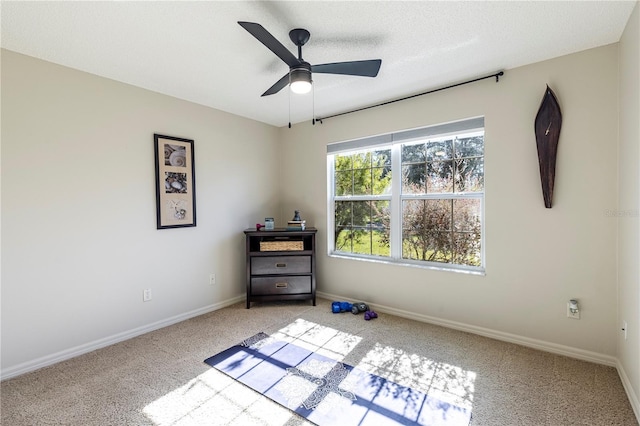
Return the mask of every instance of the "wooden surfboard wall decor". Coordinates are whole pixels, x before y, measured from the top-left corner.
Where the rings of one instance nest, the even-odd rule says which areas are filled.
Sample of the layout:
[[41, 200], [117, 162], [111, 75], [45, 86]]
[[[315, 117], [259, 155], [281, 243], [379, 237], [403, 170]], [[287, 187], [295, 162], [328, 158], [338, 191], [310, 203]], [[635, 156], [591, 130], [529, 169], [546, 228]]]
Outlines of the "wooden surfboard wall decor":
[[535, 131], [539, 164], [543, 196], [546, 208], [551, 208], [553, 196], [556, 163], [557, 149], [562, 122], [562, 114], [556, 97], [553, 91], [547, 86], [542, 101], [535, 119]]

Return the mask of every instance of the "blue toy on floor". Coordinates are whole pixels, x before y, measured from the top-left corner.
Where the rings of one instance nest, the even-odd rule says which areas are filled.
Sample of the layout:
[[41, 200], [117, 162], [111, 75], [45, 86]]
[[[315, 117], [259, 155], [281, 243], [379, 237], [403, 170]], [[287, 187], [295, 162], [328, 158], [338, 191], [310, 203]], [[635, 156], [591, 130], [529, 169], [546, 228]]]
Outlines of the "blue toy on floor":
[[353, 306], [352, 304], [348, 302], [343, 302], [336, 301], [332, 302], [332, 312], [335, 313], [347, 312], [351, 312]]

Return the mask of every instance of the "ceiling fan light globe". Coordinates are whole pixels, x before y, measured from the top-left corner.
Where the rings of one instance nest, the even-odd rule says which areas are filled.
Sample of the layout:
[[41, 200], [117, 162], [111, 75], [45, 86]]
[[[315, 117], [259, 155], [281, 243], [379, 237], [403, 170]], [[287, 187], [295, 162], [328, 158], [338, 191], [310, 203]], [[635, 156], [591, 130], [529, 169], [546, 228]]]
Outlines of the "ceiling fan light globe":
[[290, 90], [297, 94], [304, 94], [310, 92], [312, 83], [310, 67], [308, 63], [302, 62], [299, 67], [290, 70]]
[[305, 94], [310, 92], [311, 90], [311, 82], [307, 81], [294, 81], [290, 84], [290, 88], [293, 93], [300, 94]]

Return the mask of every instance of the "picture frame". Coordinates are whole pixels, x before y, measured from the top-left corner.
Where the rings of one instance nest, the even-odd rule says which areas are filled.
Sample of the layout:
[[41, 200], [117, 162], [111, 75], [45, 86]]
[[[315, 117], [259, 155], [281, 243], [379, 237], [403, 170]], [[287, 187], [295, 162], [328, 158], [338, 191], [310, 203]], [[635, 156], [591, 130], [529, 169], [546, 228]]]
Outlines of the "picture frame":
[[196, 192], [194, 150], [194, 140], [158, 134], [154, 134], [154, 139], [156, 198], [157, 229], [196, 227]]

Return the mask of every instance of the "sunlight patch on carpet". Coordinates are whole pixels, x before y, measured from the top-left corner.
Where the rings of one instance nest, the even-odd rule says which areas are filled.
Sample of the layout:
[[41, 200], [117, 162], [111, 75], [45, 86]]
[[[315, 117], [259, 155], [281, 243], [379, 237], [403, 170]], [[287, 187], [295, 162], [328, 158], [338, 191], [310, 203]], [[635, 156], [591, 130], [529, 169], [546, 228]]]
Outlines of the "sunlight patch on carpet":
[[476, 373], [451, 364], [436, 361], [420, 355], [407, 353], [403, 350], [377, 344], [373, 347], [356, 367], [369, 373], [382, 376], [400, 385], [424, 392], [439, 399], [468, 409], [472, 409]]
[[[288, 344], [303, 357], [297, 364], [277, 355], [259, 360], [272, 367], [283, 371], [281, 380], [271, 381], [272, 392], [286, 395], [284, 404], [275, 402], [263, 389], [255, 390], [215, 368], [204, 372], [144, 407], [142, 412], [157, 426], [179, 426], [208, 424], [231, 425], [263, 424], [273, 426], [284, 425], [291, 420], [294, 411], [318, 425], [331, 424], [336, 420], [325, 420], [355, 406], [359, 416], [367, 418], [370, 425], [398, 424], [394, 417], [401, 416], [400, 424], [450, 424], [438, 417], [429, 418], [429, 413], [450, 413], [452, 418], [470, 416], [472, 406], [476, 374], [459, 367], [377, 343], [353, 366], [341, 363], [362, 341], [362, 337], [302, 319], [298, 319], [270, 335], [262, 334], [245, 341], [255, 351], [266, 346]], [[368, 395], [362, 388], [362, 382], [376, 383], [377, 395]], [[415, 423], [406, 422], [402, 416], [413, 416]], [[240, 353], [242, 362], [247, 354]]]
[[184, 426], [191, 425], [196, 426], [208, 424], [263, 424], [284, 425], [292, 416], [290, 411], [274, 402], [264, 398], [259, 394], [217, 370], [211, 369], [149, 404], [143, 408], [144, 414], [158, 426]]
[[[391, 425], [426, 425], [467, 426], [470, 422], [474, 375], [457, 367], [409, 354], [402, 350], [377, 344], [363, 359], [360, 365], [384, 373], [387, 377], [365, 371], [318, 353], [340, 334], [337, 330], [318, 325], [310, 327], [311, 323], [298, 320], [289, 331], [270, 335], [259, 333], [205, 360], [206, 363], [318, 425], [370, 426]], [[348, 338], [347, 333], [341, 333], [340, 339]], [[411, 385], [397, 383], [393, 380], [403, 381]], [[419, 390], [412, 387], [416, 385], [425, 390]]]

